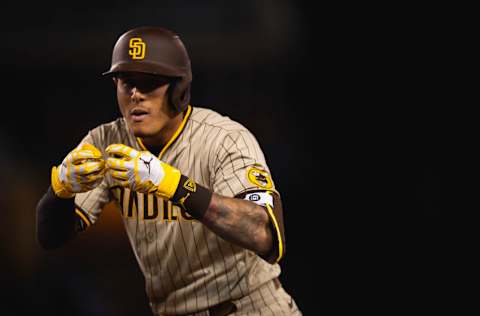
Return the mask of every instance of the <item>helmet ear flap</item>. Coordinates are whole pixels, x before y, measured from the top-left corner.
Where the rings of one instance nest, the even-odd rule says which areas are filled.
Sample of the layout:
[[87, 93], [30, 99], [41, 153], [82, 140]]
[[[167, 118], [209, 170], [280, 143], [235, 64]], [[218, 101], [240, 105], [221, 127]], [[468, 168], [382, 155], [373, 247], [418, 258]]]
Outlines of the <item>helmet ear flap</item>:
[[168, 102], [171, 109], [173, 111], [176, 113], [178, 112], [177, 107], [174, 100], [174, 92], [177, 84], [177, 80], [175, 77], [170, 83], [168, 88], [167, 91]]
[[190, 81], [186, 78], [176, 78], [171, 82], [167, 92], [169, 101], [172, 106], [174, 111], [178, 113], [184, 111], [187, 107], [190, 100]]

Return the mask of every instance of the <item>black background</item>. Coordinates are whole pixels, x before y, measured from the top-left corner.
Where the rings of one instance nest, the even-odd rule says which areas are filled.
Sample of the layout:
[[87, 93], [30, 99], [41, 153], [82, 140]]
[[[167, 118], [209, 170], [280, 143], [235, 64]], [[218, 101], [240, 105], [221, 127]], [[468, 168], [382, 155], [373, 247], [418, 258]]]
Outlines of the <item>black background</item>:
[[189, 51], [193, 68], [192, 105], [211, 108], [242, 123], [255, 134], [265, 154], [275, 182], [283, 197], [287, 247], [280, 280], [306, 315], [332, 310], [407, 310], [416, 304], [441, 309], [452, 300], [449, 294], [469, 263], [461, 249], [471, 243], [474, 222], [464, 216], [478, 210], [473, 173], [476, 148], [476, 125], [475, 104], [468, 96], [474, 85], [459, 72], [469, 70], [470, 40], [464, 31], [470, 28], [468, 19], [456, 20], [459, 14], [451, 8], [410, 5], [375, 6], [342, 4], [314, 6], [301, 1], [245, 1], [226, 4], [220, 1], [181, 1], [166, 2], [85, 1], [78, 7], [43, 2], [35, 4], [11, 3], [2, 7], [0, 65], [2, 72], [0, 146], [1, 181], [0, 278], [2, 310], [19, 316], [45, 312], [51, 315], [149, 315], [142, 277], [116, 212], [107, 209], [96, 225], [65, 248], [52, 252], [42, 251], [35, 240], [35, 205], [48, 185], [51, 165], [58, 164], [91, 128], [119, 117], [112, 84], [100, 75], [110, 67], [111, 50], [120, 33], [137, 26], [160, 25], [178, 32]]
[[317, 176], [313, 149], [323, 147], [316, 137], [326, 132], [321, 126], [322, 117], [315, 113], [314, 109], [322, 109], [320, 77], [313, 70], [318, 58], [310, 48], [319, 38], [311, 31], [312, 16], [307, 7], [293, 1], [247, 1], [228, 3], [209, 1], [150, 2], [146, 1], [83, 1], [81, 7], [70, 7], [61, 4], [33, 3], [26, 5], [14, 3], [3, 8], [1, 26], [2, 47], [0, 54], [3, 88], [0, 162], [4, 168], [1, 184], [2, 228], [0, 232], [0, 276], [2, 309], [6, 314], [27, 315], [38, 313], [53, 315], [150, 315], [141, 274], [122, 228], [118, 214], [108, 209], [96, 225], [66, 247], [52, 252], [43, 251], [35, 241], [35, 206], [49, 184], [50, 166], [59, 163], [90, 129], [119, 116], [113, 85], [100, 74], [109, 68], [112, 48], [119, 35], [133, 27], [151, 25], [167, 27], [179, 34], [189, 51], [193, 72], [191, 105], [211, 108], [242, 123], [255, 134], [267, 158], [274, 180], [284, 199], [287, 254], [282, 263], [281, 282], [306, 314], [314, 310], [322, 277], [321, 263], [324, 259], [316, 213], [321, 211], [319, 204], [311, 201], [320, 184]]

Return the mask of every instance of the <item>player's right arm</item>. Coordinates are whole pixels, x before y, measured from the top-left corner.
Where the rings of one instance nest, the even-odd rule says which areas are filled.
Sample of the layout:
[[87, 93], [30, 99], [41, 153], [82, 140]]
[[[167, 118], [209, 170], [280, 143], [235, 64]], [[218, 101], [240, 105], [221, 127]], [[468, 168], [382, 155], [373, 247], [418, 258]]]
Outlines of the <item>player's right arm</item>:
[[74, 198], [76, 194], [92, 190], [102, 182], [105, 171], [105, 164], [101, 152], [91, 144], [87, 143], [83, 143], [67, 155], [60, 165], [52, 168], [51, 175], [51, 184], [47, 191], [37, 205], [37, 238], [41, 246], [46, 249], [52, 249], [57, 248], [73, 238], [78, 230], [83, 230], [82, 223], [75, 214], [75, 205]]

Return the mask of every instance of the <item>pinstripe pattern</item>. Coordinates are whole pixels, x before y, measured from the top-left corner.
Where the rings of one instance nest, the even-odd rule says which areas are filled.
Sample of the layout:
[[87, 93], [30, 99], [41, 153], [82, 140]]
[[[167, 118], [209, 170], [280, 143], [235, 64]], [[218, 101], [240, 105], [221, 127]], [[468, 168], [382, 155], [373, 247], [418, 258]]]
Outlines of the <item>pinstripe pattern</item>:
[[[281, 311], [287, 306], [286, 316], [290, 308], [286, 305], [280, 308], [277, 301], [284, 299], [286, 294], [281, 296], [278, 289], [268, 287], [269, 281], [281, 274], [278, 264], [269, 264], [251, 252], [222, 240], [199, 222], [188, 217], [188, 214], [182, 214], [181, 209], [157, 197], [145, 197], [130, 190], [116, 187], [108, 173], [101, 185], [90, 192], [77, 194], [74, 202], [87, 213], [91, 222], [95, 222], [100, 214], [102, 206], [114, 198], [121, 212], [126, 230], [137, 260], [146, 279], [145, 285], [152, 309], [156, 315], [172, 314], [194, 314], [226, 300], [234, 300], [239, 309], [253, 315], [255, 310], [261, 310], [261, 314], [281, 315]], [[262, 166], [268, 172], [269, 170], [259, 145], [253, 135], [240, 124], [205, 108], [194, 108], [183, 130], [178, 137], [164, 153], [161, 160], [181, 170], [181, 173], [190, 177], [199, 184], [221, 195], [232, 197], [249, 190], [258, 188], [247, 179], [246, 168], [255, 164]], [[91, 143], [102, 151], [105, 156], [105, 148], [112, 143], [122, 143], [138, 150], [142, 149], [122, 118], [94, 129], [82, 141]]]

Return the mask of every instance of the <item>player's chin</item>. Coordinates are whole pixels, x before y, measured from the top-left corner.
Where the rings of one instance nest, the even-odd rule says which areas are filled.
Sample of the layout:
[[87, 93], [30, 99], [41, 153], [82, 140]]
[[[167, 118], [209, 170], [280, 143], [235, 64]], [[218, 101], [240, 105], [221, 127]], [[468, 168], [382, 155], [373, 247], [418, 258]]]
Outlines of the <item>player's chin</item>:
[[143, 138], [151, 136], [151, 132], [150, 134], [147, 130], [141, 128], [137, 128], [133, 127], [132, 130], [135, 137], [139, 137]]
[[146, 126], [143, 125], [146, 125], [138, 122], [129, 122], [129, 124], [130, 128], [135, 136], [136, 137], [146, 137], [150, 135], [150, 134]]

